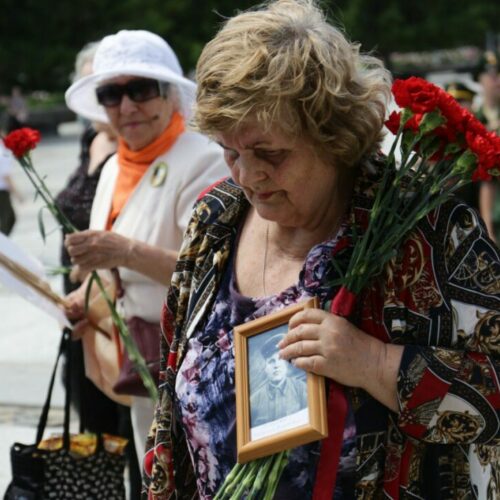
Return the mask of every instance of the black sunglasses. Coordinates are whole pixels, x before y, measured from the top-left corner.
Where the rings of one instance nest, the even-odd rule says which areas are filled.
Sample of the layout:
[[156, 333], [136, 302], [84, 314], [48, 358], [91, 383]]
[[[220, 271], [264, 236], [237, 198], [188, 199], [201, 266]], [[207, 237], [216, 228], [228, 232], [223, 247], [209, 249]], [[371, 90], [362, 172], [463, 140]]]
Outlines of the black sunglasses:
[[97, 100], [103, 107], [114, 107], [120, 105], [124, 94], [125, 94], [133, 101], [137, 103], [142, 103], [160, 96], [165, 97], [169, 85], [168, 83], [150, 79], [135, 79], [123, 84], [109, 84], [101, 86], [96, 89], [96, 94]]

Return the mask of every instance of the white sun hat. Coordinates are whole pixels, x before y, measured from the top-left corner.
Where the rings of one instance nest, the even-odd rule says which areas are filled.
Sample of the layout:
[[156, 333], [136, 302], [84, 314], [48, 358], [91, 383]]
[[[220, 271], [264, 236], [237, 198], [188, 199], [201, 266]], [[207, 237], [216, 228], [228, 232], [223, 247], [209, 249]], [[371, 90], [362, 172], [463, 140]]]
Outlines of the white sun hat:
[[166, 41], [157, 35], [145, 30], [122, 30], [115, 34], [104, 37], [100, 43], [94, 58], [92, 74], [78, 80], [67, 89], [65, 96], [67, 106], [77, 114], [94, 121], [109, 122], [104, 107], [98, 103], [95, 92], [96, 88], [103, 82], [119, 76], [129, 76], [149, 78], [167, 82], [175, 85], [179, 106], [179, 111], [187, 121], [190, 119], [196, 91], [196, 84], [183, 76], [181, 67], [175, 53]]

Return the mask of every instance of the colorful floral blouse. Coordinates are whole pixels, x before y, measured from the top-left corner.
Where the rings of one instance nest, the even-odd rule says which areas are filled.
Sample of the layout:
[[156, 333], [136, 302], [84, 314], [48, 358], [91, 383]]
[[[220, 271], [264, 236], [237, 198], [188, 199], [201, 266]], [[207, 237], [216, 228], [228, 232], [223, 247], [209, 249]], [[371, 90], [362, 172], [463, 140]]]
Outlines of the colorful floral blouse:
[[[338, 236], [331, 240], [316, 246], [310, 251], [297, 284], [274, 296], [257, 298], [244, 297], [238, 292], [235, 281], [233, 259], [229, 259], [212, 311], [205, 325], [194, 333], [187, 344], [186, 353], [177, 375], [175, 410], [184, 429], [190, 455], [194, 468], [200, 497], [204, 499], [212, 498], [236, 462], [235, 412], [233, 327], [304, 300], [315, 295], [325, 302], [331, 293], [330, 287], [322, 287], [331, 272], [331, 252], [338, 240]], [[275, 499], [306, 499], [311, 497], [319, 451], [319, 442], [294, 449], [279, 485]], [[336, 499], [353, 498], [354, 454], [355, 423], [351, 417], [344, 430], [344, 442], [337, 483]]]
[[[419, 222], [416, 229], [406, 236], [396, 255], [383, 272], [359, 297], [351, 321], [368, 334], [387, 342], [404, 346], [397, 385], [399, 410], [393, 413], [362, 390], [345, 388], [353, 410], [356, 434], [355, 496], [359, 499], [399, 498], [453, 500], [461, 498], [493, 499], [500, 488], [500, 251], [489, 239], [474, 210], [452, 199]], [[163, 314], [162, 365], [160, 395], [144, 461], [144, 499], [196, 498], [196, 478], [189, 455], [184, 426], [174, 410], [176, 377], [188, 351], [188, 343], [194, 332], [202, 330], [212, 311], [237, 233], [249, 206], [240, 188], [229, 179], [212, 188], [196, 205], [185, 236]], [[384, 161], [374, 158], [361, 165], [347, 219], [350, 233], [354, 226], [359, 233], [365, 227]], [[348, 233], [336, 244], [332, 257], [339, 269], [344, 269], [352, 253], [351, 240]]]

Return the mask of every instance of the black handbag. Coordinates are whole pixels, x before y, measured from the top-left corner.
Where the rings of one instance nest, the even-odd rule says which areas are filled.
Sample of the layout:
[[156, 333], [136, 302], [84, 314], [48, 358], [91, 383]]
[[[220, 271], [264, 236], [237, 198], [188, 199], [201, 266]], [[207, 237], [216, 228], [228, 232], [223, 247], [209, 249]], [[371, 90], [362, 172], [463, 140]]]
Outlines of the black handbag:
[[98, 436], [95, 451], [86, 457], [70, 451], [70, 435], [69, 431], [70, 415], [70, 392], [69, 375], [71, 367], [71, 361], [69, 356], [67, 373], [68, 381], [65, 398], [64, 425], [61, 448], [55, 450], [39, 449], [47, 422], [57, 367], [66, 342], [71, 342], [69, 332], [64, 330], [54, 368], [52, 373], [45, 403], [40, 417], [35, 444], [27, 445], [16, 443], [11, 447], [12, 480], [4, 496], [4, 500], [45, 500], [49, 499], [60, 500], [125, 500], [124, 474], [125, 460], [123, 454], [110, 453], [105, 449], [103, 436]]

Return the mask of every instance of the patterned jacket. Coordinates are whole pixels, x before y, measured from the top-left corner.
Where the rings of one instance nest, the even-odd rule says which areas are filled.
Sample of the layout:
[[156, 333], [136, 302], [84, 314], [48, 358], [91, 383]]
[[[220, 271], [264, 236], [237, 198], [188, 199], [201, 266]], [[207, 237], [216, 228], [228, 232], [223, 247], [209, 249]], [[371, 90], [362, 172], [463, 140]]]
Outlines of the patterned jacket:
[[[405, 345], [398, 378], [399, 413], [393, 413], [360, 389], [346, 389], [354, 410], [357, 433], [356, 497], [360, 499], [384, 498], [451, 499], [494, 498], [500, 487], [500, 267], [498, 250], [489, 239], [475, 212], [456, 200], [450, 200], [417, 225], [417, 229], [406, 236], [395, 258], [387, 265], [385, 270], [359, 298], [353, 322], [367, 333], [387, 342]], [[172, 414], [176, 372], [182, 361], [189, 336], [207, 318], [239, 226], [249, 206], [240, 188], [229, 179], [215, 186], [197, 202], [189, 224], [163, 312], [162, 367], [159, 402], [148, 442], [144, 465], [145, 471], [144, 498], [161, 500], [172, 497], [196, 498], [196, 489], [192, 468], [182, 429]], [[381, 167], [377, 159], [361, 166], [349, 214], [350, 224], [365, 226]], [[347, 238], [337, 246], [341, 249], [334, 257], [342, 268], [348, 262], [352, 249]]]

